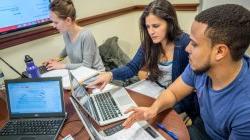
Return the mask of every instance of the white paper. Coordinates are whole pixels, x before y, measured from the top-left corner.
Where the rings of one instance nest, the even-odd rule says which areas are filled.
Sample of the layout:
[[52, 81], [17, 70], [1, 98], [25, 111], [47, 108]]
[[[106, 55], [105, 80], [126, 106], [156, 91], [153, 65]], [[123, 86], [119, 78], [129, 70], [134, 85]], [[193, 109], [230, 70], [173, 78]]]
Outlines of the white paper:
[[[79, 83], [82, 83], [83, 81], [88, 79], [98, 74], [99, 72], [96, 70], [92, 69], [82, 66], [75, 69], [71, 70], [70, 71], [75, 78], [77, 79]], [[56, 70], [52, 70], [45, 73], [40, 76], [43, 77], [62, 77], [63, 88], [66, 89], [70, 89], [70, 82], [68, 73], [68, 69], [60, 69]]]
[[126, 129], [124, 129], [110, 136], [104, 136], [106, 137], [102, 136], [102, 138], [104, 140], [156, 140], [146, 132], [143, 127], [141, 127], [138, 123], [134, 123], [130, 128]]
[[62, 77], [62, 82], [64, 90], [65, 89], [70, 89], [70, 83], [69, 79], [68, 70], [66, 69], [60, 69], [56, 70], [52, 70], [45, 73], [40, 76], [43, 77]]
[[96, 70], [92, 69], [82, 66], [75, 69], [71, 70], [70, 71], [75, 78], [80, 82], [78, 83], [81, 83], [86, 80], [92, 77], [97, 75], [99, 72]]
[[152, 97], [153, 98], [157, 98], [164, 89], [165, 88], [163, 88], [159, 86], [154, 82], [152, 82], [148, 80], [142, 80], [140, 81], [135, 83], [126, 87], [126, 88], [142, 94], [148, 96]]
[[118, 86], [112, 84], [108, 84], [104, 87], [105, 88], [101, 90], [97, 88], [93, 89], [92, 93], [98, 93], [103, 92], [116, 88], [118, 88]]

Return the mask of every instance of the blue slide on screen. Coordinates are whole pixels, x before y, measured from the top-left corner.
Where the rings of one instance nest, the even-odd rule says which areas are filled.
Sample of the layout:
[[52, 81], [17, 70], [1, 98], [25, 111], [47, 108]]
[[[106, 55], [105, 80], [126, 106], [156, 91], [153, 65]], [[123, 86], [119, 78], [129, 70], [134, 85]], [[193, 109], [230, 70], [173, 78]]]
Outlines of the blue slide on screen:
[[13, 83], [9, 84], [8, 88], [9, 92], [9, 96], [11, 111], [13, 113], [44, 113], [57, 112], [61, 112], [62, 110], [61, 94], [60, 85], [59, 81], [44, 81], [42, 82], [37, 82], [17, 83]]
[[49, 5], [50, 1], [48, 0], [31, 0], [27, 1], [19, 0], [0, 0], [0, 20], [1, 18], [0, 25], [0, 33], [5, 31], [12, 30], [25, 27], [34, 25], [49, 21]]

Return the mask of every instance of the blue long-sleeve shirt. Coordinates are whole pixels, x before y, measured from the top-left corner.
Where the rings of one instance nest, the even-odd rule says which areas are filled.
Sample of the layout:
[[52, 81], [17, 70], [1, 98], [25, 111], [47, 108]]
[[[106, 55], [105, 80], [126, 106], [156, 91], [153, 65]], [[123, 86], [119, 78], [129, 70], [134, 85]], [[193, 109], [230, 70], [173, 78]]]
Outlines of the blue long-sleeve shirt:
[[[186, 46], [189, 44], [190, 40], [189, 35], [185, 33], [183, 33], [176, 39], [174, 41], [175, 46], [174, 51], [173, 59], [172, 76], [172, 81], [174, 81], [184, 70], [188, 63], [188, 53], [186, 52], [185, 51]], [[139, 48], [133, 59], [126, 65], [122, 67], [114, 69], [111, 71], [113, 75], [113, 79], [120, 80], [124, 80], [132, 77], [138, 73], [139, 71], [143, 66], [145, 62], [145, 53], [143, 48], [141, 47], [139, 47]]]

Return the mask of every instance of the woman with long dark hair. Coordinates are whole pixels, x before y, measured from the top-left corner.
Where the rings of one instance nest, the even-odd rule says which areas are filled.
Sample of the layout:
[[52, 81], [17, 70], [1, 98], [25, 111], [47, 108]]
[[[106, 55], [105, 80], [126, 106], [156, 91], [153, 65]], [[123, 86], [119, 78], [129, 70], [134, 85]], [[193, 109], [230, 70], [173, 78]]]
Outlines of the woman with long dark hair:
[[[180, 29], [177, 18], [176, 12], [172, 4], [166, 0], [155, 0], [148, 5], [144, 10], [140, 18], [140, 25], [141, 45], [138, 50], [132, 61], [123, 67], [114, 69], [112, 71], [101, 74], [97, 79], [97, 80], [89, 84], [90, 89], [94, 85], [102, 89], [108, 83], [113, 79], [120, 80], [124, 80], [131, 77], [135, 75], [139, 72], [142, 67], [148, 71], [148, 79], [152, 81], [165, 88], [169, 86], [184, 70], [188, 63], [188, 55], [185, 51], [186, 46], [189, 44], [190, 40], [189, 35], [185, 33]], [[190, 103], [193, 104], [193, 99], [195, 95], [191, 95], [190, 97], [186, 97], [182, 102], [175, 107], [176, 111], [180, 113], [181, 112], [186, 111], [188, 112], [192, 110], [192, 108], [188, 107], [189, 110], [186, 108]]]

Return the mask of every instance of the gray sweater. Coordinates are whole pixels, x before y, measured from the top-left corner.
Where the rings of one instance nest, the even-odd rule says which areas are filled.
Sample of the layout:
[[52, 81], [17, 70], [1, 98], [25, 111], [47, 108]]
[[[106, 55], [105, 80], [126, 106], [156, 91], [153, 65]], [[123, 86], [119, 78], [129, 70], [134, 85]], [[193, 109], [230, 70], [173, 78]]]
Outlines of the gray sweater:
[[95, 69], [100, 71], [104, 71], [105, 69], [99, 53], [99, 50], [96, 44], [96, 42], [91, 32], [87, 30], [82, 29], [78, 37], [74, 43], [71, 42], [70, 38], [68, 33], [64, 33], [63, 36], [63, 38], [65, 43], [65, 47], [60, 54], [60, 57], [64, 58], [64, 57], [68, 56], [71, 64], [66, 64], [66, 69], [74, 69], [80, 66], [84, 66]]

